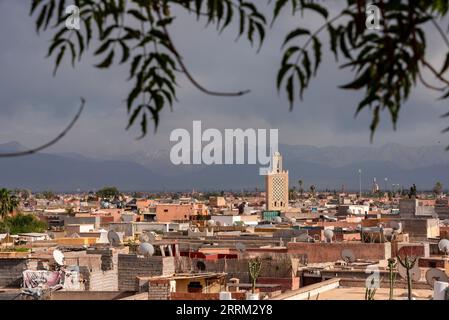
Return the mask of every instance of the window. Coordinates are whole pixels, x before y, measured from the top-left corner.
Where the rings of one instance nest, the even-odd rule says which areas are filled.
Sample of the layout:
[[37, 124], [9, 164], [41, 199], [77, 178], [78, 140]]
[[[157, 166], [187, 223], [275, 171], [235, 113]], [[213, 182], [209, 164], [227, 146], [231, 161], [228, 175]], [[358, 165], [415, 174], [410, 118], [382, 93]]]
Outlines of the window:
[[168, 209], [164, 209], [164, 212], [168, 212]]

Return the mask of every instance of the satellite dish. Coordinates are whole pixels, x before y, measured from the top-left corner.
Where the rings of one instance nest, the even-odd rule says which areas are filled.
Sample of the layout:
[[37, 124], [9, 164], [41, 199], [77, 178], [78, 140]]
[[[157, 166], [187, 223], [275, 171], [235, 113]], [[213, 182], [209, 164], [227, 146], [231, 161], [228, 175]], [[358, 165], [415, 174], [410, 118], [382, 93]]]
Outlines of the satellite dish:
[[208, 226], [215, 226], [216, 224], [217, 223], [213, 220], [209, 220], [207, 223]]
[[277, 216], [273, 218], [273, 222], [277, 223], [281, 223], [282, 222], [282, 218], [278, 216]]
[[144, 242], [145, 243], [141, 243], [138, 248], [138, 253], [144, 256], [151, 256], [153, 255], [155, 251], [154, 247], [150, 243]]
[[[410, 273], [411, 279], [416, 282], [420, 280], [421, 276], [421, 270], [418, 265], [418, 263], [415, 263], [415, 266], [409, 271]], [[398, 272], [403, 279], [406, 279], [407, 277], [407, 272], [405, 268], [399, 263], [398, 264]]]
[[111, 230], [108, 233], [108, 238], [110, 245], [115, 246], [120, 246], [121, 242], [120, 237], [115, 231]]
[[354, 252], [350, 249], [343, 249], [341, 252], [341, 256], [343, 260], [347, 263], [351, 263], [355, 262], [356, 259], [355, 258]]
[[295, 224], [297, 220], [295, 218], [291, 218], [290, 221], [290, 222], [294, 224], [294, 222]]
[[242, 243], [239, 242], [238, 244], [237, 242], [235, 246], [237, 250], [239, 253], [244, 253], [246, 250], [246, 246]]
[[442, 270], [441, 269], [431, 268], [426, 273], [426, 280], [429, 285], [433, 287], [435, 281], [448, 282], [449, 282], [449, 278], [446, 273]]
[[297, 238], [296, 236], [297, 241], [302, 242], [313, 242], [313, 238], [306, 233], [302, 233], [304, 234], [300, 234]]
[[330, 229], [326, 229], [325, 231], [324, 229], [324, 237], [326, 238], [327, 242], [332, 242], [332, 240], [334, 236], [334, 232]]
[[390, 223], [390, 227], [394, 230], [400, 232], [402, 232], [402, 223], [400, 223], [396, 221], [391, 221]]
[[446, 256], [449, 252], [449, 240], [447, 239], [443, 239], [438, 243], [438, 247], [440, 251], [444, 252], [444, 253]]
[[61, 266], [65, 265], [64, 264], [64, 260], [65, 260], [64, 254], [61, 251], [56, 249], [56, 250], [53, 251], [53, 257], [57, 264]]

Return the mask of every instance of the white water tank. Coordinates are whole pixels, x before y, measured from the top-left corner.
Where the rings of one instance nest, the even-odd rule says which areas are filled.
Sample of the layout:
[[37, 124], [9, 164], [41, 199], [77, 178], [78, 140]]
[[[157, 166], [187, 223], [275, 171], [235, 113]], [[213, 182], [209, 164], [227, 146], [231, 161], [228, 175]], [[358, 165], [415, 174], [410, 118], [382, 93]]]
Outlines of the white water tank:
[[235, 300], [231, 298], [233, 297], [232, 296], [231, 292], [223, 291], [225, 292], [220, 292], [219, 295], [219, 300]]
[[448, 287], [449, 289], [449, 283], [445, 282], [437, 281], [434, 282], [434, 287], [433, 300], [445, 300], [446, 298], [446, 291]]

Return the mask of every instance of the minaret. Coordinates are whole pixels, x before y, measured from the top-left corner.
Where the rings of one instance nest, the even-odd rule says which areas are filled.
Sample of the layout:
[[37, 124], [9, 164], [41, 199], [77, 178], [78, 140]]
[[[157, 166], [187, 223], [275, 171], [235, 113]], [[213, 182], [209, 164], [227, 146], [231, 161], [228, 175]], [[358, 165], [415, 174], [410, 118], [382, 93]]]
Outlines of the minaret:
[[279, 152], [275, 152], [272, 157], [271, 164], [271, 169], [266, 176], [266, 207], [267, 211], [286, 211], [288, 208], [288, 192], [288, 171], [284, 171], [282, 163], [282, 157]]
[[374, 194], [378, 192], [380, 191], [378, 190], [380, 190], [375, 177], [374, 177], [373, 181], [372, 192]]

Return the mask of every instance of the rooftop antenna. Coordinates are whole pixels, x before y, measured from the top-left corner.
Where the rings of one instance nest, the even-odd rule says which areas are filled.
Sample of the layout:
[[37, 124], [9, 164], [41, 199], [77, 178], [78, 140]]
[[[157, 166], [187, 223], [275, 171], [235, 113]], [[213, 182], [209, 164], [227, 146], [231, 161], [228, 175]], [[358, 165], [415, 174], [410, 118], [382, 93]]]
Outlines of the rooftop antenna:
[[334, 233], [331, 229], [327, 229], [325, 230], [324, 231], [324, 237], [326, 238], [326, 242], [331, 243], [332, 243], [333, 237], [334, 237]]
[[153, 255], [155, 251], [154, 246], [147, 242], [143, 242], [145, 243], [141, 243], [138, 248], [138, 253], [146, 257], [153, 256]]
[[57, 249], [53, 251], [53, 257], [56, 263], [60, 266], [64, 266], [65, 261], [65, 257], [63, 253], [59, 250]]
[[354, 252], [350, 249], [343, 249], [341, 252], [341, 256], [344, 261], [348, 264], [355, 262], [356, 259], [355, 258]]
[[449, 253], [449, 240], [447, 239], [442, 239], [438, 244], [438, 246], [439, 250], [443, 252], [446, 258]]
[[111, 246], [116, 247], [121, 245], [121, 243], [120, 236], [115, 231], [111, 230], [108, 233], [108, 240]]

